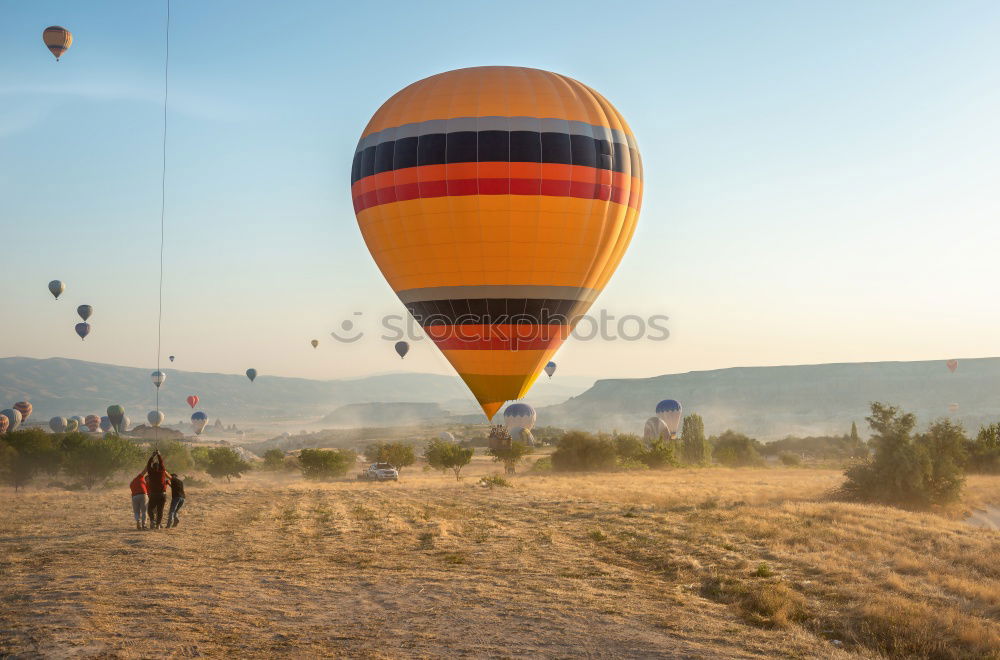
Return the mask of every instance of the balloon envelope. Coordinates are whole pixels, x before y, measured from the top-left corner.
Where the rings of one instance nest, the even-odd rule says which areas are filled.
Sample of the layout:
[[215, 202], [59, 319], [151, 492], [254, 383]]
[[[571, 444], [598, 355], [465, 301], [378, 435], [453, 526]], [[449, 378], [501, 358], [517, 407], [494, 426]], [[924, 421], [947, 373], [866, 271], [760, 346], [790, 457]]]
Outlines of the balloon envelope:
[[96, 415], [92, 414], [87, 416], [81, 423], [91, 432], [97, 432], [100, 427], [101, 418]]
[[87, 321], [92, 315], [93, 309], [91, 305], [80, 305], [77, 309], [78, 314], [83, 321]]
[[7, 417], [9, 423], [8, 426], [8, 431], [12, 432], [17, 430], [21, 423], [22, 419], [20, 412], [15, 409], [11, 408], [0, 411], [1, 414]]
[[75, 325], [75, 330], [78, 335], [82, 340], [90, 334], [91, 327], [88, 323], [82, 322]]
[[310, 343], [314, 349], [318, 347], [319, 341], [315, 339], [312, 339]]
[[544, 368], [545, 373], [546, 373], [550, 379], [554, 374], [556, 370], [557, 366], [555, 362], [549, 361]]
[[49, 26], [43, 32], [43, 42], [57, 60], [69, 49], [73, 41], [73, 36], [70, 31], [60, 26]]
[[4, 414], [0, 412], [0, 434], [4, 434], [8, 429], [10, 422], [8, 417]]
[[16, 410], [21, 413], [22, 421], [26, 421], [29, 417], [33, 409], [32, 405], [26, 401], [21, 401], [14, 404], [13, 407]]
[[408, 342], [404, 341], [399, 341], [395, 343], [394, 348], [397, 353], [401, 359], [404, 358], [409, 351], [410, 347]]
[[76, 432], [80, 427], [78, 420], [74, 419], [68, 419], [66, 427], [66, 432]]
[[679, 429], [682, 413], [682, 409], [681, 405], [678, 401], [671, 399], [665, 399], [658, 403], [655, 410], [657, 417], [663, 421], [671, 435], [676, 434]]
[[536, 412], [530, 404], [522, 403], [513, 403], [506, 408], [503, 414], [505, 426], [509, 429], [526, 429], [530, 430], [534, 425], [537, 417]]
[[666, 424], [658, 417], [651, 417], [646, 422], [644, 428], [643, 435], [644, 441], [651, 442], [663, 438], [664, 434], [668, 431]]
[[51, 430], [56, 433], [61, 433], [66, 431], [67, 425], [67, 420], [63, 417], [57, 416], [51, 418], [49, 424]]
[[162, 411], [154, 410], [147, 413], [147, 420], [150, 425], [155, 428], [160, 426], [165, 419], [165, 415]]
[[189, 395], [186, 400], [186, 401], [191, 408], [195, 407], [199, 401], [199, 397], [196, 395]]
[[166, 374], [163, 372], [158, 370], [151, 373], [151, 379], [154, 385], [158, 388], [165, 382], [166, 378]]
[[191, 416], [191, 420], [192, 426], [196, 435], [200, 435], [208, 422], [208, 417], [204, 412], [198, 411]]
[[411, 84], [384, 103], [363, 131], [354, 156], [351, 177], [353, 203], [361, 233], [377, 265], [406, 308], [446, 356], [491, 419], [506, 401], [523, 397], [577, 321], [588, 310], [614, 272], [633, 235], [639, 211], [642, 186], [641, 160], [631, 129], [615, 108], [597, 92], [566, 76], [531, 68], [488, 66], [446, 72]]
[[451, 432], [445, 431], [439, 435], [441, 440], [453, 443], [456, 441], [454, 436]]
[[61, 281], [57, 280], [49, 281], [48, 289], [53, 296], [58, 299], [61, 294], [65, 291], [65, 286]]
[[169, 357], [169, 361], [172, 362], [175, 360], [175, 356], [174, 355], [170, 355]]
[[107, 408], [107, 415], [111, 423], [113, 429], [118, 433], [120, 433], [122, 429], [122, 424], [125, 418], [125, 409], [119, 405], [112, 405]]
[[246, 375], [251, 382], [253, 382], [257, 376], [257, 370], [253, 368], [251, 368], [246, 371]]
[[112, 430], [113, 426], [112, 422], [108, 416], [102, 416], [100, 420], [100, 429], [105, 432]]
[[946, 365], [950, 372], [954, 373], [956, 370], [958, 365], [958, 361], [954, 359], [946, 361]]

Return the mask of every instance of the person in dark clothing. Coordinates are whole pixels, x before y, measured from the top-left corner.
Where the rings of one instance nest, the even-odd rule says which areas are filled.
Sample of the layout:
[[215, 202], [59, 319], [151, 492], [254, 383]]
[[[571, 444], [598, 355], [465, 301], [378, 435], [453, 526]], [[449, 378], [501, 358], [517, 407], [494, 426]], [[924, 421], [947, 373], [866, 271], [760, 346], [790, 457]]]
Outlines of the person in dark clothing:
[[160, 528], [166, 494], [165, 493], [168, 482], [168, 475], [162, 457], [158, 451], [154, 451], [147, 462], [148, 515], [151, 529]]
[[179, 523], [178, 513], [184, 504], [185, 500], [185, 494], [183, 482], [178, 474], [174, 473], [170, 479], [171, 497], [171, 501], [168, 513], [167, 528], [176, 527]]

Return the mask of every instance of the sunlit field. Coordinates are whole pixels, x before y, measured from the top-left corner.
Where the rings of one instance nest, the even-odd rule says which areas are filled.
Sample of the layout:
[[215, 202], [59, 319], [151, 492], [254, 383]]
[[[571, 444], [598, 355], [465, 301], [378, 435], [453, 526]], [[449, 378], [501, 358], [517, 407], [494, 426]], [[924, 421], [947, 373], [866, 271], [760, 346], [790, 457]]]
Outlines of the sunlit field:
[[563, 656], [838, 657], [842, 656], [995, 657], [1000, 649], [1000, 532], [974, 527], [962, 519], [962, 510], [1000, 503], [1000, 477], [969, 477], [963, 507], [942, 515], [828, 501], [825, 495], [843, 479], [840, 471], [784, 468], [731, 470], [718, 468], [556, 476], [523, 474], [510, 478], [511, 487], [484, 487], [478, 478], [498, 470], [478, 456], [460, 480], [415, 466], [403, 471], [400, 483], [308, 483], [295, 476], [251, 474], [236, 482], [192, 482], [179, 529], [135, 531], [126, 488], [75, 493], [50, 489], [4, 490], [0, 519], [0, 652], [28, 656], [370, 656]]

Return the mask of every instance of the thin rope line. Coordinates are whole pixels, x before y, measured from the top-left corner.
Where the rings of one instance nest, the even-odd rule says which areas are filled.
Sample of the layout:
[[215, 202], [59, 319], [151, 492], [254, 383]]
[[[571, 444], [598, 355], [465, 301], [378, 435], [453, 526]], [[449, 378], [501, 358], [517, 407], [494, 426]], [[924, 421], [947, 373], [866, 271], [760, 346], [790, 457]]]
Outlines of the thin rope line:
[[[159, 268], [159, 292], [157, 330], [157, 353], [156, 360], [158, 373], [161, 368], [162, 320], [163, 310], [164, 255], [165, 233], [165, 189], [167, 158], [167, 128], [169, 89], [169, 41], [170, 19], [170, 0], [166, 0], [165, 47], [164, 72], [164, 97], [162, 143], [161, 194], [160, 241]], [[159, 394], [160, 386], [156, 385], [156, 412], [160, 413]], [[154, 432], [154, 442], [158, 440], [158, 425]]]

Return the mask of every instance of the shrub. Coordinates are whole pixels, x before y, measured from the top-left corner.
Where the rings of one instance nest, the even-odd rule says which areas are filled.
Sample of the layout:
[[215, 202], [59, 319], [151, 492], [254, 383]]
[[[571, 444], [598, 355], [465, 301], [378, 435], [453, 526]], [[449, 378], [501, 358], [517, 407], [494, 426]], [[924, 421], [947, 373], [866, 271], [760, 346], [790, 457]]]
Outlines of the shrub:
[[577, 431], [569, 431], [560, 439], [556, 450], [551, 456], [551, 461], [555, 471], [578, 471], [605, 470], [614, 469], [616, 462], [616, 448], [610, 438], [604, 436], [596, 437], [588, 433]]
[[763, 464], [763, 460], [759, 454], [759, 450], [761, 446], [759, 442], [743, 434], [728, 430], [715, 439], [713, 454], [715, 458], [720, 464], [730, 467], [737, 467], [758, 466]]
[[964, 459], [964, 433], [960, 425], [944, 420], [932, 424], [927, 433], [916, 437], [911, 434], [917, 421], [913, 414], [903, 412], [897, 407], [875, 402], [871, 404], [871, 415], [866, 418], [874, 432], [871, 441], [874, 451], [873, 458], [846, 469], [846, 481], [839, 491], [839, 496], [850, 500], [876, 502], [907, 507], [923, 507], [948, 503], [958, 499], [964, 479], [962, 467]]
[[319, 480], [329, 480], [344, 476], [356, 461], [356, 455], [350, 450], [336, 450], [302, 449], [299, 455], [299, 463], [303, 476], [308, 479]]
[[801, 460], [799, 456], [790, 452], [783, 452], [779, 455], [779, 459], [783, 465], [790, 466], [797, 466], [801, 464]]
[[228, 447], [214, 447], [207, 449], [207, 462], [204, 468], [207, 473], [214, 478], [225, 477], [229, 483], [232, 477], [240, 478], [242, 474], [251, 470], [251, 465], [247, 462], [234, 450]]
[[504, 464], [506, 474], [514, 474], [516, 466], [521, 460], [531, 452], [530, 447], [524, 442], [512, 440], [506, 429], [502, 426], [495, 426], [491, 429], [489, 446], [486, 452], [496, 461]]
[[88, 489], [106, 480], [118, 471], [141, 463], [143, 458], [141, 449], [131, 441], [113, 434], [108, 434], [101, 438], [85, 437], [79, 442], [67, 443], [68, 448], [64, 456], [64, 468], [68, 476], [79, 478], [81, 483]]
[[510, 488], [512, 485], [509, 481], [499, 474], [492, 475], [481, 478], [479, 483], [492, 489], [498, 487]]
[[648, 470], [650, 467], [640, 460], [635, 458], [627, 457], [624, 458], [620, 456], [617, 459], [617, 468], [624, 471], [643, 470]]
[[704, 432], [704, 424], [700, 415], [692, 414], [684, 418], [681, 432], [682, 442], [681, 461], [688, 465], [707, 465], [711, 462], [712, 450]]
[[186, 444], [176, 440], [168, 440], [155, 443], [154, 448], [158, 449], [168, 470], [172, 472], [187, 472], [194, 466], [194, 462], [191, 456], [190, 450]]
[[391, 464], [401, 472], [403, 468], [414, 464], [416, 459], [415, 453], [412, 445], [400, 442], [389, 443], [383, 442], [379, 442], [368, 446], [364, 451], [364, 455], [367, 460], [372, 463], [379, 462], [386, 462]]
[[655, 469], [666, 467], [675, 467], [679, 465], [676, 452], [673, 444], [660, 439], [653, 441], [651, 445], [644, 451], [640, 459], [647, 467]]
[[531, 472], [547, 473], [552, 471], [553, 469], [552, 461], [550, 456], [543, 456], [534, 461], [530, 469]]
[[286, 462], [285, 452], [280, 449], [274, 448], [265, 451], [262, 457], [263, 461], [262, 469], [272, 471], [276, 471], [288, 469], [288, 465]]
[[966, 469], [970, 472], [993, 474], [1000, 474], [1000, 424], [995, 423], [980, 429], [975, 440], [966, 443], [967, 458]]
[[[25, 485], [39, 472], [56, 473], [61, 463], [57, 445], [53, 441], [53, 437], [40, 429], [24, 429], [7, 433], [0, 437], [0, 444], [3, 448], [0, 452], [0, 478], [14, 486], [16, 490]], [[82, 434], [71, 434], [82, 437]]]
[[210, 461], [209, 447], [195, 447], [190, 450], [190, 454], [195, 467], [200, 470], [207, 471]]
[[427, 445], [424, 452], [424, 458], [432, 468], [444, 471], [451, 469], [454, 473], [457, 481], [461, 478], [460, 473], [463, 467], [471, 461], [474, 452], [473, 448], [468, 448], [440, 439], [433, 439]]
[[617, 434], [613, 436], [616, 453], [619, 459], [619, 464], [623, 460], [640, 461], [646, 447], [642, 439], [638, 436], [634, 434]]

